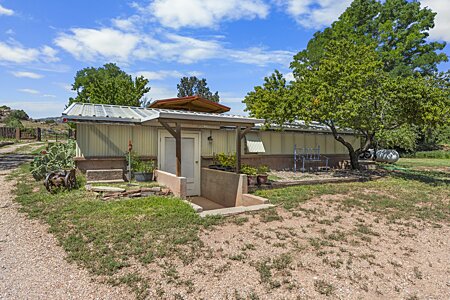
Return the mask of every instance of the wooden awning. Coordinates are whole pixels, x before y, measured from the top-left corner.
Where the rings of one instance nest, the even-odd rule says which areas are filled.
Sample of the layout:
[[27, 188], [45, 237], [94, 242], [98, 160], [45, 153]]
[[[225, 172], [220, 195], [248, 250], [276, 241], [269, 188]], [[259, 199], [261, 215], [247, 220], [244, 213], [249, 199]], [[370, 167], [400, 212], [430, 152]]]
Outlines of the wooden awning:
[[151, 103], [147, 108], [169, 109], [191, 111], [196, 112], [217, 113], [221, 113], [228, 112], [231, 108], [220, 104], [203, 98], [199, 96], [189, 96], [187, 97], [176, 98], [157, 100]]

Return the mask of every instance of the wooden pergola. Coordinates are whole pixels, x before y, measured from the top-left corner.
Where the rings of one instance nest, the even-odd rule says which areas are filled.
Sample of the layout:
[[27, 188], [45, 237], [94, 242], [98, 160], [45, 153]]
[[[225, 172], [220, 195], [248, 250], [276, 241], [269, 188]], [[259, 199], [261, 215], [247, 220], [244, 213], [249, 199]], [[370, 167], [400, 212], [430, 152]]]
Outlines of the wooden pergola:
[[[209, 122], [212, 125], [218, 125], [217, 122], [211, 122], [197, 121], [191, 120], [187, 121], [185, 120], [181, 120], [159, 119], [159, 123], [174, 137], [176, 146], [176, 176], [179, 177], [181, 176], [181, 156], [182, 124], [197, 125], [208, 125]], [[225, 125], [228, 127], [235, 127], [236, 139], [236, 173], [240, 173], [241, 168], [242, 152], [242, 140], [255, 124], [253, 123], [241, 123], [231, 124], [227, 122]], [[175, 124], [172, 126], [169, 124]]]

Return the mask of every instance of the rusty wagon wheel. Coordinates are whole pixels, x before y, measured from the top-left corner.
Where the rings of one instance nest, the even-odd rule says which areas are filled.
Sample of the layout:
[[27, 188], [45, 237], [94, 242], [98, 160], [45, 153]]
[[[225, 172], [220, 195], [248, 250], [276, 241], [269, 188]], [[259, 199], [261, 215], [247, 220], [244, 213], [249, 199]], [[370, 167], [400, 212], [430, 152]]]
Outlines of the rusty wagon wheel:
[[66, 188], [66, 189], [70, 190], [76, 187], [76, 181], [75, 170], [71, 170], [65, 175], [64, 180], [64, 184]]
[[52, 193], [56, 186], [53, 181], [52, 179], [56, 174], [53, 172], [49, 173], [48, 173], [44, 181], [44, 185], [46, 188], [48, 192]]

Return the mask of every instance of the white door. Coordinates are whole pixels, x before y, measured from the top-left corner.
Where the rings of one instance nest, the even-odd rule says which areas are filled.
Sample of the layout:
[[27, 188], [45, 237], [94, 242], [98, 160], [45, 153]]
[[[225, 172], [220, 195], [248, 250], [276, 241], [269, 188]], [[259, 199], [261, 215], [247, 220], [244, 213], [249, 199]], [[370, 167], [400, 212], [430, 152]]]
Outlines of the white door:
[[[200, 150], [199, 141], [200, 143], [199, 133], [182, 133], [181, 150], [181, 176], [187, 178], [187, 195], [189, 196], [200, 195]], [[159, 165], [159, 169], [176, 175], [176, 154], [175, 139], [168, 132], [161, 131], [159, 135], [159, 153], [158, 157]]]

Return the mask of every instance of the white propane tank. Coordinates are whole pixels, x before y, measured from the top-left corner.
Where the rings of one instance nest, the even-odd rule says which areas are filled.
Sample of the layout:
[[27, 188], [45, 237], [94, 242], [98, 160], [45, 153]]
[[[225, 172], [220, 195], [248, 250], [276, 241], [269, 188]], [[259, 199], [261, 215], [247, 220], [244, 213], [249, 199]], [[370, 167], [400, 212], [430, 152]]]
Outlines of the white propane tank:
[[395, 150], [385, 149], [381, 149], [376, 152], [376, 161], [379, 162], [394, 163], [398, 161], [400, 157], [399, 158], [399, 153]]

